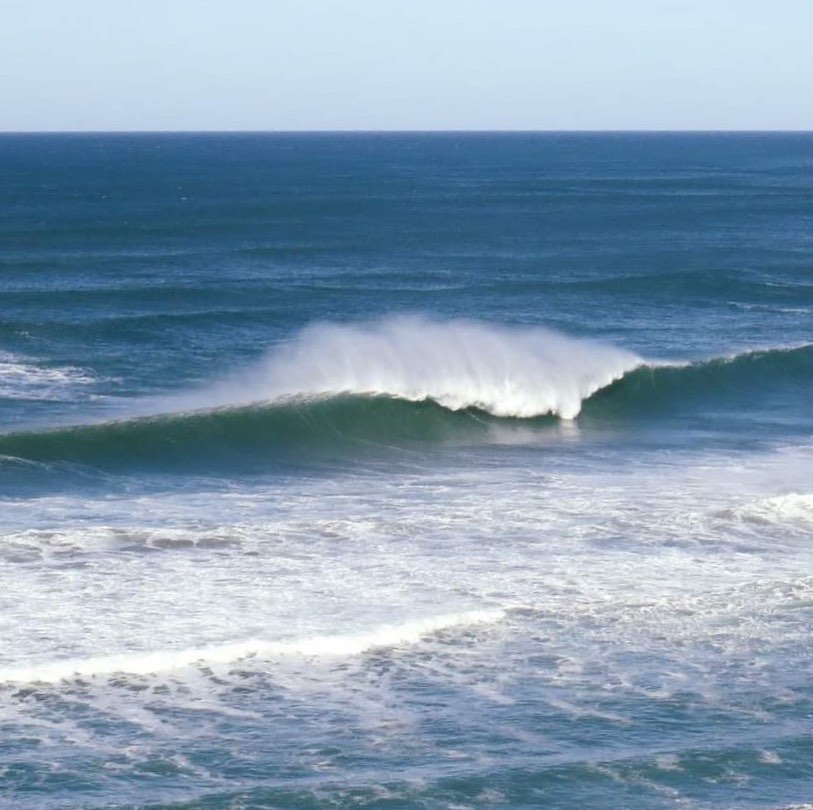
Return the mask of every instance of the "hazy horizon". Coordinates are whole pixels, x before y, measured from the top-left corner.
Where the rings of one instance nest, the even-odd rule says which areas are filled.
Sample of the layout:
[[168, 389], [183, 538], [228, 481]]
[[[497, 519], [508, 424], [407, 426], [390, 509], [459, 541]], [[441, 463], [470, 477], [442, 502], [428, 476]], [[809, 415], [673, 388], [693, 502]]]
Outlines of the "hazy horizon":
[[381, 4], [366, 0], [308, 2], [236, 0], [232, 3], [180, 0], [167, 4], [146, 0], [131, 6], [86, 0], [71, 3], [0, 0], [0, 132], [87, 132], [560, 131], [805, 131], [813, 129], [808, 83], [813, 71], [813, 52], [808, 42], [813, 23], [813, 5], [797, 0], [778, 0], [769, 6], [757, 0], [650, 0], [625, 0], [611, 4], [594, 0], [576, 0], [565, 7], [547, 0], [508, 0], [498, 6], [487, 0], [455, 0]]
[[505, 134], [596, 135], [669, 135], [750, 135], [813, 134], [813, 127], [794, 129], [622, 129], [459, 129], [451, 128], [377, 129], [93, 129], [0, 130], [0, 137], [7, 135], [207, 135], [340, 135], [365, 134], [372, 135], [427, 134], [472, 135]]

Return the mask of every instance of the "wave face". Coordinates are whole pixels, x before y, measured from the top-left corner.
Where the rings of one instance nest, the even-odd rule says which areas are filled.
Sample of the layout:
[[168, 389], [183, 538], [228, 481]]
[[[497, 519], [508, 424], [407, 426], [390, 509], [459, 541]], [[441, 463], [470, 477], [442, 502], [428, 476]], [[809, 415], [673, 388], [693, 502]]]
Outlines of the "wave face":
[[676, 409], [687, 410], [693, 403], [735, 399], [775, 396], [783, 400], [789, 389], [798, 388], [805, 396], [813, 379], [813, 344], [748, 351], [729, 357], [721, 357], [681, 364], [645, 364], [631, 371], [596, 394], [585, 407], [590, 416], [622, 415], [639, 418], [647, 412], [661, 413]]
[[454, 413], [431, 401], [415, 403], [391, 398], [338, 395], [332, 398], [271, 403], [170, 414], [0, 436], [0, 463], [13, 464], [21, 460], [47, 463], [60, 461], [112, 470], [141, 469], [194, 470], [201, 461], [209, 468], [265, 468], [266, 461], [358, 452], [413, 441], [438, 442], [482, 436], [489, 424], [470, 412]]
[[590, 340], [572, 337], [546, 328], [501, 326], [468, 320], [437, 321], [417, 316], [400, 316], [358, 325], [321, 323], [306, 328], [290, 343], [277, 347], [249, 371], [208, 390], [168, 401], [173, 407], [208, 408], [260, 401], [345, 395], [387, 396], [410, 401], [432, 400], [450, 410], [476, 408], [496, 416], [526, 418], [550, 414], [571, 420], [579, 414], [584, 400], [643, 362], [629, 351]]

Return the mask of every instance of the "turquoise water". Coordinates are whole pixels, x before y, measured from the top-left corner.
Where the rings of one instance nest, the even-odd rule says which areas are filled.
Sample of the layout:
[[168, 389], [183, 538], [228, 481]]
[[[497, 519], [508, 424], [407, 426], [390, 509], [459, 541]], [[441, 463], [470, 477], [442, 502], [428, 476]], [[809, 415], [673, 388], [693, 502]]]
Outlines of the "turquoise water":
[[466, 134], [150, 135], [0, 135], [0, 805], [12, 808], [787, 808], [813, 801], [813, 410], [813, 135]]

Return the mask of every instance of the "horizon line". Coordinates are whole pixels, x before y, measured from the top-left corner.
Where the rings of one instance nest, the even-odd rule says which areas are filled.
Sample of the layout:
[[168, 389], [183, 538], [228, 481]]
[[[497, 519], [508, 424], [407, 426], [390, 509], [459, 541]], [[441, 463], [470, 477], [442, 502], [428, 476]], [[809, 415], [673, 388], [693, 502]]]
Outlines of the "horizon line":
[[182, 135], [241, 135], [294, 135], [399, 134], [706, 134], [813, 134], [813, 129], [699, 129], [633, 128], [629, 129], [615, 128], [604, 129], [596, 128], [574, 129], [521, 129], [517, 128], [483, 129], [451, 128], [419, 129], [329, 129], [318, 129], [62, 129], [0, 130], [0, 136], [11, 135]]

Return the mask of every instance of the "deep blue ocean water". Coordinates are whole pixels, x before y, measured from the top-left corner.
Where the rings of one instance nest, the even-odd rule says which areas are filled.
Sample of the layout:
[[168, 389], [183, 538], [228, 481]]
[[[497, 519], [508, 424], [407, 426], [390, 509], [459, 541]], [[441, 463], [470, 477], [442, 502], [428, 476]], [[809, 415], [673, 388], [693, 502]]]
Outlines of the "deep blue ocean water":
[[791, 808], [813, 800], [813, 134], [448, 134], [263, 134], [1, 135], [0, 154], [0, 807], [18, 808]]

